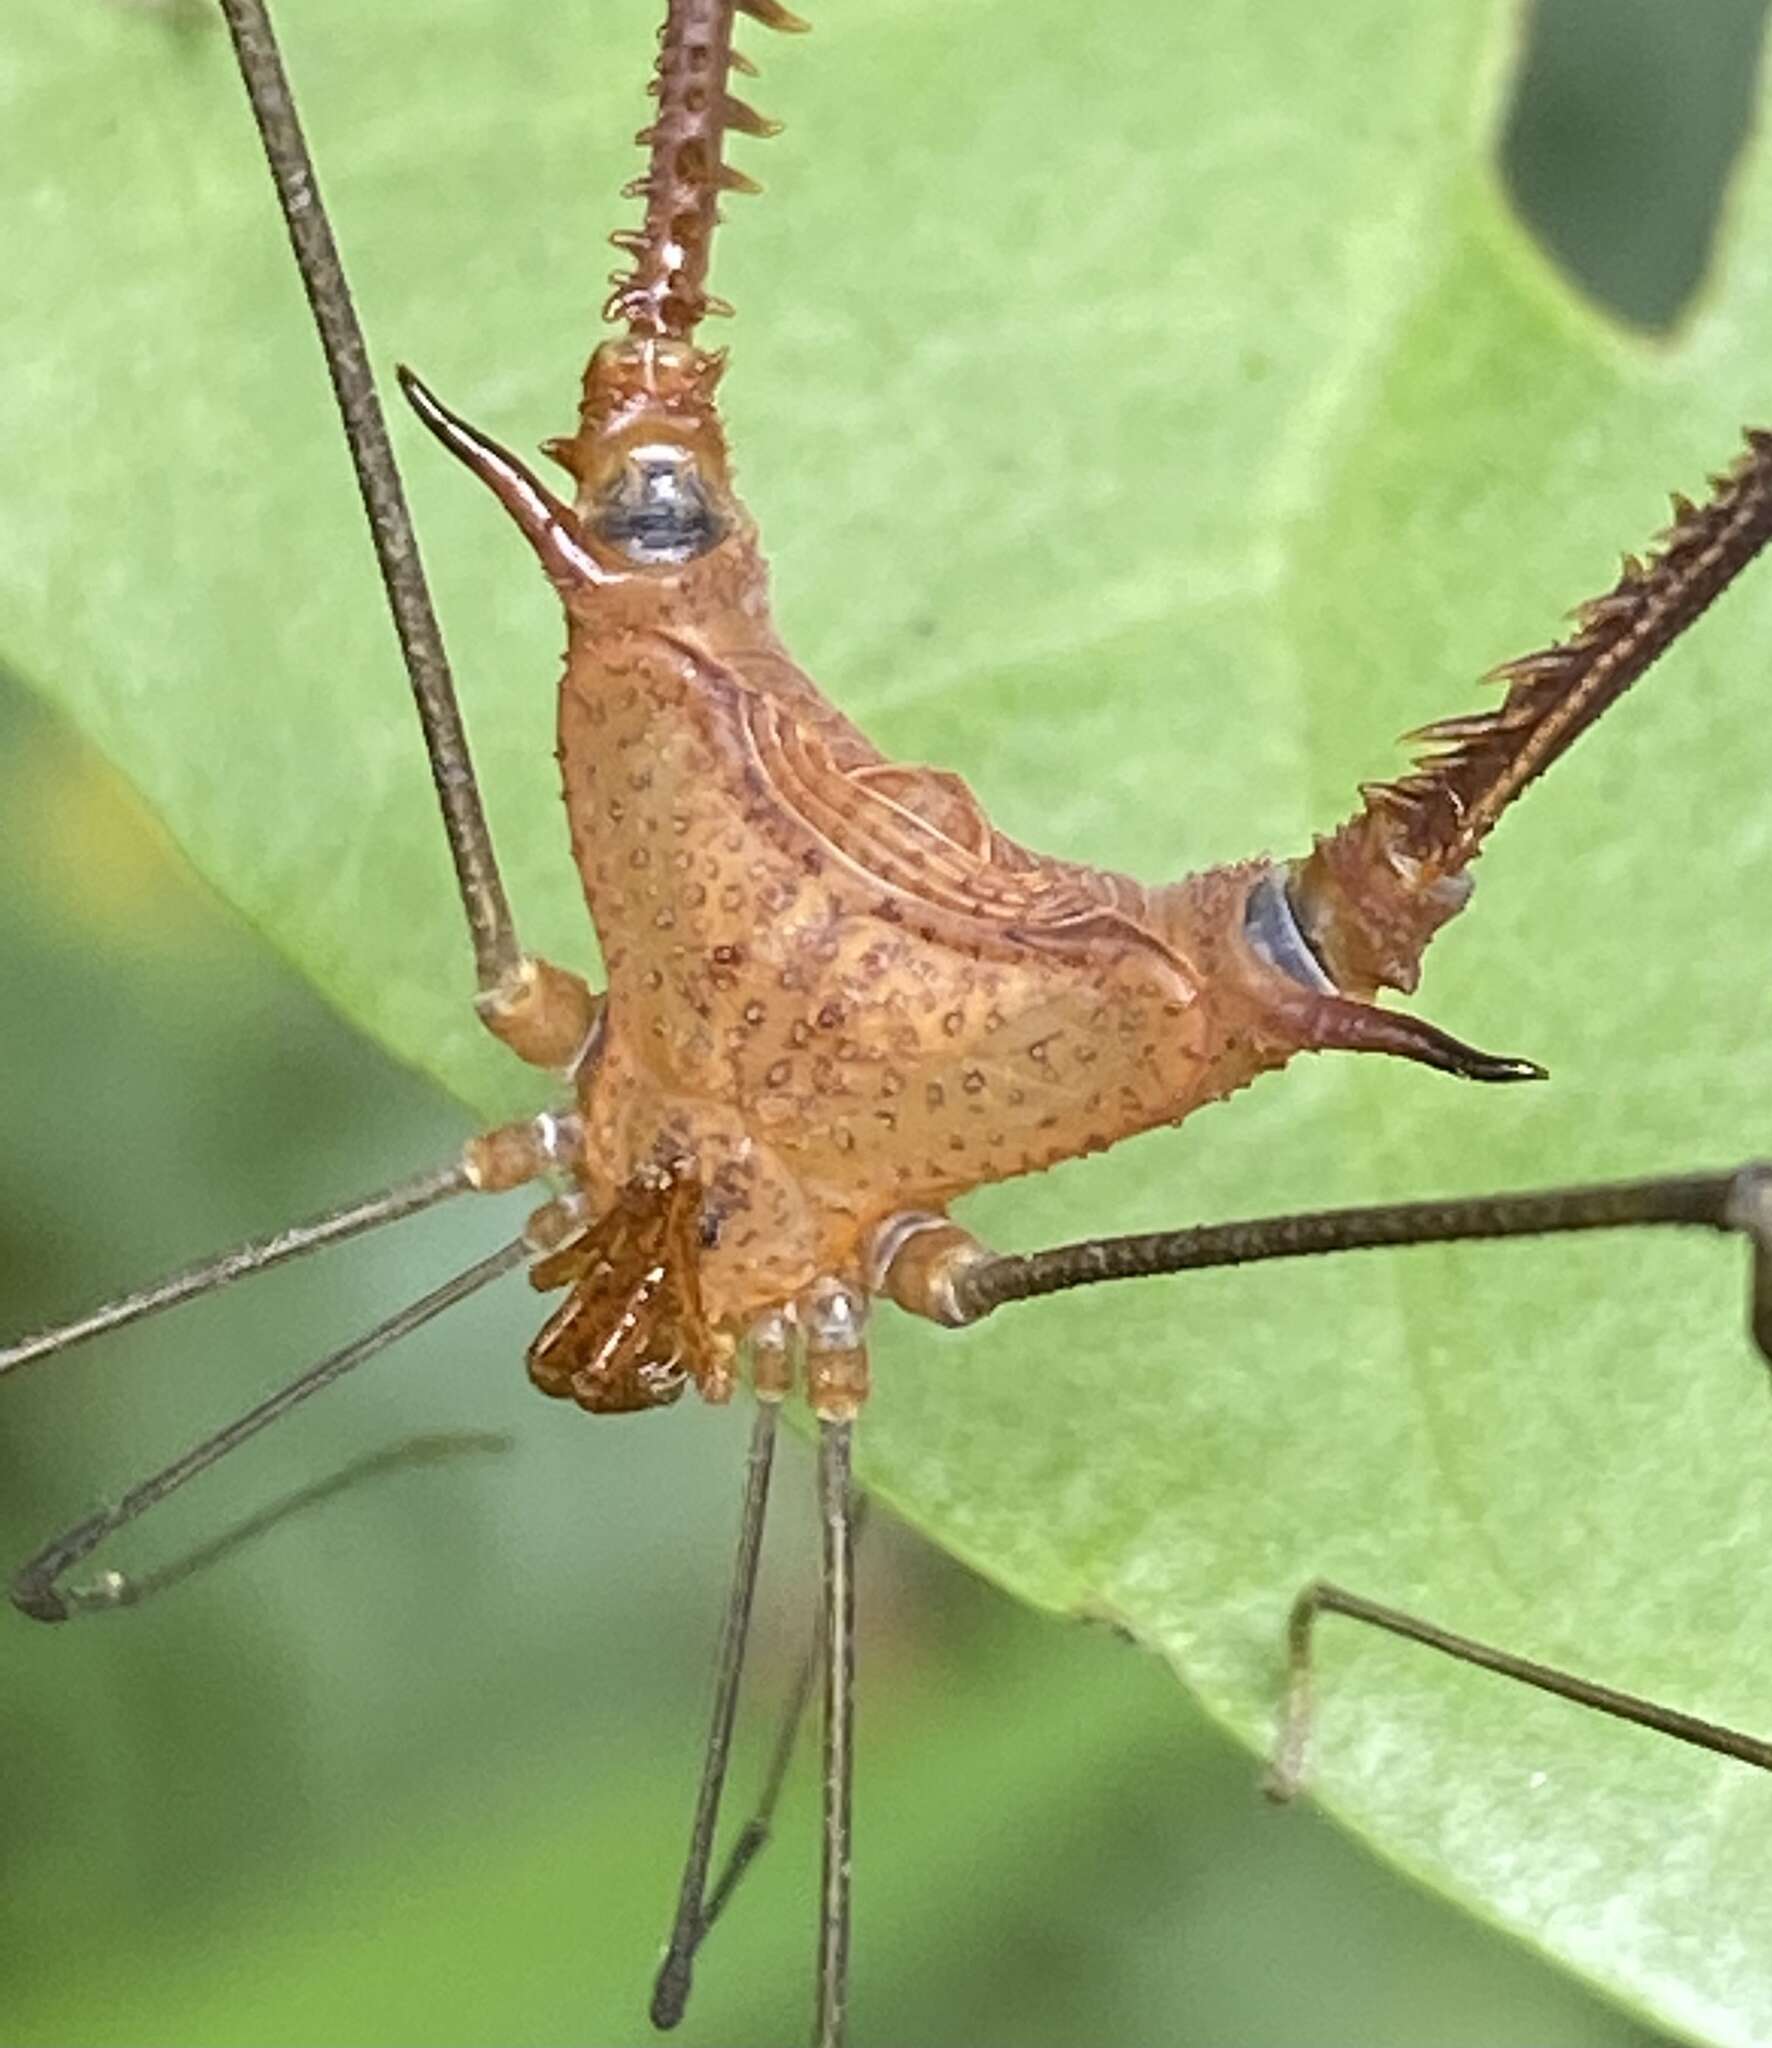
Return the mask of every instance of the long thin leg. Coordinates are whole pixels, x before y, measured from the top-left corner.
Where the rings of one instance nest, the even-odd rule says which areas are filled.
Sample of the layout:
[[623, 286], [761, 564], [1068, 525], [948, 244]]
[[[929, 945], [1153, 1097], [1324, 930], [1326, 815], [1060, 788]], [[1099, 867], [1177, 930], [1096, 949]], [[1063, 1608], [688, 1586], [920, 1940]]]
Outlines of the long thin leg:
[[474, 1188], [466, 1167], [459, 1161], [333, 1208], [257, 1239], [248, 1240], [115, 1299], [82, 1316], [0, 1348], [0, 1376], [273, 1267], [411, 1216]]
[[771, 1837], [774, 1818], [804, 1726], [816, 1683], [823, 1666], [824, 1635], [821, 1615], [797, 1667], [782, 1712], [763, 1782], [752, 1811], [738, 1832], [728, 1856], [707, 1892], [694, 1947], [697, 1952], [729, 1904], [740, 1882]]
[[[696, 1948], [701, 1946], [725, 1910], [745, 1875], [771, 1838], [774, 1818], [824, 1659], [825, 1638], [821, 1600], [819, 1614], [784, 1703], [777, 1734], [761, 1790], [724, 1863], [707, 1893]], [[854, 1548], [858, 1553], [867, 1522], [868, 1499], [864, 1494], [856, 1498], [852, 1523]]]
[[855, 1660], [854, 1515], [851, 1466], [852, 1422], [824, 1418], [819, 1425], [819, 1500], [823, 1539], [823, 1625], [822, 1862], [815, 2040], [816, 2048], [842, 2048], [846, 2037], [851, 1910], [854, 1733], [853, 1710]]
[[331, 378], [391, 612], [415, 698], [474, 950], [479, 985], [488, 989], [515, 975], [523, 959], [479, 795], [447, 657], [369, 364], [367, 348], [266, 7], [261, 0], [220, 0]]
[[1308, 1212], [1171, 1231], [1092, 1239], [1025, 1255], [995, 1254], [943, 1219], [893, 1219], [880, 1234], [882, 1289], [911, 1311], [954, 1325], [970, 1324], [1010, 1302], [1102, 1282], [1352, 1250], [1639, 1227], [1694, 1227], [1745, 1235], [1752, 1249], [1750, 1325], [1761, 1351], [1772, 1361], [1772, 1165], [1756, 1162], [1723, 1174], [1667, 1177], [1536, 1192]]
[[544, 1112], [476, 1135], [454, 1161], [208, 1257], [67, 1322], [0, 1347], [0, 1376], [284, 1263], [410, 1217], [463, 1193], [505, 1193], [550, 1173], [569, 1169], [582, 1144], [582, 1125], [576, 1116]]
[[508, 1435], [479, 1431], [421, 1433], [373, 1450], [247, 1514], [238, 1521], [206, 1537], [184, 1553], [119, 1582], [116, 1605], [139, 1606], [174, 1585], [202, 1574], [288, 1521], [330, 1503], [358, 1487], [409, 1468], [436, 1466], [455, 1457], [509, 1451], [513, 1441]]
[[692, 1985], [693, 1959], [703, 1927], [703, 1900], [721, 1799], [728, 1767], [766, 1516], [780, 1403], [768, 1398], [757, 1404], [748, 1453], [739, 1538], [717, 1656], [713, 1707], [689, 1846], [669, 1941], [655, 1981], [649, 2014], [654, 2026], [666, 2031], [681, 2021]]
[[1320, 1614], [1337, 1613], [1604, 1714], [1766, 1770], [1772, 1770], [1772, 1743], [1453, 1632], [1422, 1618], [1319, 1580], [1305, 1589], [1294, 1603], [1288, 1622], [1289, 1679], [1285, 1706], [1266, 1783], [1269, 1796], [1281, 1801], [1293, 1798], [1301, 1787], [1313, 1718], [1312, 1653], [1315, 1621]]
[[[1150, 1276], [1329, 1252], [1615, 1228], [1680, 1226], [1743, 1234], [1751, 1244], [1750, 1328], [1761, 1353], [1772, 1363], [1772, 1165], [1754, 1163], [1721, 1175], [1674, 1177], [1531, 1193], [1304, 1213], [1178, 1231], [1089, 1240], [1019, 1257], [994, 1254], [944, 1218], [912, 1215], [888, 1220], [875, 1242], [881, 1289], [914, 1312], [955, 1326], [970, 1323], [1008, 1302], [1107, 1280]], [[1311, 1648], [1315, 1618], [1322, 1612], [1339, 1613], [1601, 1712], [1765, 1769], [1772, 1769], [1772, 1743], [1452, 1632], [1435, 1623], [1321, 1581], [1302, 1592], [1290, 1613], [1290, 1689], [1268, 1781], [1273, 1797], [1288, 1798], [1298, 1789], [1311, 1720]]]
[[520, 944], [483, 809], [451, 672], [370, 367], [365, 342], [264, 0], [220, 0], [327, 365], [416, 706], [473, 949], [482, 1016], [521, 1056], [544, 1066], [566, 1066], [584, 1042], [594, 1018], [594, 1000], [580, 978], [526, 953]]
[[128, 1491], [118, 1502], [91, 1515], [49, 1541], [15, 1573], [11, 1587], [12, 1602], [31, 1618], [53, 1622], [126, 1604], [140, 1597], [136, 1583], [115, 1571], [106, 1571], [85, 1585], [63, 1588], [57, 1583], [110, 1536], [141, 1517], [201, 1473], [349, 1371], [520, 1264], [530, 1255], [527, 1241], [519, 1237], [352, 1342], [320, 1360], [277, 1391]]

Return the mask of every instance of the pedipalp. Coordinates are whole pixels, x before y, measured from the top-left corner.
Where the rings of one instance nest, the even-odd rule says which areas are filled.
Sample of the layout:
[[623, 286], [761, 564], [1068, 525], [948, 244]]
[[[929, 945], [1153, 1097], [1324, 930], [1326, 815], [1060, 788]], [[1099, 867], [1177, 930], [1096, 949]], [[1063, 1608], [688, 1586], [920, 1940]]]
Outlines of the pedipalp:
[[[615, 238], [629, 256], [606, 310], [626, 331], [591, 354], [576, 431], [545, 446], [577, 486], [568, 505], [504, 448], [401, 373], [418, 416], [510, 514], [567, 609], [559, 736], [573, 853], [609, 970], [608, 998], [518, 945], [434, 629], [415, 628], [412, 675], [476, 955], [481, 1016], [521, 1058], [572, 1076], [573, 1146], [426, 1178], [214, 1260], [0, 1357], [0, 1370], [502, 1175], [565, 1169], [574, 1184], [526, 1237], [340, 1352], [29, 1561], [21, 1601], [42, 1618], [130, 1597], [120, 1579], [62, 1594], [55, 1583], [103, 1538], [384, 1344], [530, 1255], [535, 1283], [568, 1290], [529, 1354], [536, 1383], [600, 1414], [729, 1395], [739, 1345], [751, 1342], [759, 1408], [701, 1793], [655, 2018], [680, 2015], [694, 1953], [730, 1887], [707, 1882], [784, 1375], [766, 1333], [790, 1310], [806, 1343], [806, 1390], [817, 1421], [823, 1542], [824, 1817], [816, 2039], [837, 2048], [847, 2010], [854, 1654], [852, 1430], [869, 1391], [864, 1326], [871, 1293], [943, 1323], [968, 1323], [1013, 1300], [1105, 1279], [1357, 1247], [1660, 1223], [1745, 1231], [1754, 1242], [1758, 1341], [1772, 1331], [1763, 1177], [1742, 1174], [1259, 1220], [997, 1258], [945, 1216], [964, 1194], [1180, 1120], [1309, 1050], [1379, 1051], [1487, 1082], [1539, 1078], [1532, 1061], [1489, 1054], [1371, 1001], [1382, 985], [1412, 990], [1422, 948], [1468, 897], [1466, 869], [1501, 811], [1747, 563], [1772, 530], [1765, 436], [1702, 511], [1680, 504], [1664, 551], [1588, 608], [1573, 639], [1506, 664], [1502, 707], [1422, 728], [1433, 754], [1296, 862], [1255, 859], [1162, 886], [1037, 853], [1001, 834], [957, 775], [887, 759], [827, 700], [776, 639], [759, 539], [733, 484], [717, 395], [724, 357], [696, 344], [701, 319], [726, 309], [705, 290], [719, 193], [747, 184], [724, 160], [725, 133], [770, 127], [726, 90], [735, 10], [776, 27], [802, 26], [771, 0], [671, 0], [656, 70], [643, 226]], [[328, 350], [346, 416], [374, 415], [364, 488], [396, 615], [428, 616], [408, 527], [378, 513], [379, 415], [338, 366], [362, 364], [354, 324]], [[311, 177], [280, 79], [269, 71], [267, 142], [323, 330], [337, 253], [301, 254]], [[244, 58], [270, 37], [257, 8], [227, 0]], [[1387, 1628], [1380, 1605], [1316, 1589], [1317, 1604]]]

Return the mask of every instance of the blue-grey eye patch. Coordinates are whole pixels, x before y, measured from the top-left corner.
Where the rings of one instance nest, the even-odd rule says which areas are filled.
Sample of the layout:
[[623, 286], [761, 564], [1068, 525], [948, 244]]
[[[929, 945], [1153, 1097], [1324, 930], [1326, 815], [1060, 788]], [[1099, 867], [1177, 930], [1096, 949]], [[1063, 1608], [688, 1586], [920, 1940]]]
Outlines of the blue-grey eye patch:
[[639, 445], [629, 451], [621, 471], [598, 502], [594, 530], [600, 538], [639, 564], [683, 563], [709, 551], [724, 536], [725, 524], [709, 499], [693, 453], [673, 443]]
[[1301, 931], [1280, 870], [1264, 874], [1250, 892], [1244, 915], [1244, 937], [1260, 958], [1303, 986], [1321, 994], [1336, 994], [1337, 990]]

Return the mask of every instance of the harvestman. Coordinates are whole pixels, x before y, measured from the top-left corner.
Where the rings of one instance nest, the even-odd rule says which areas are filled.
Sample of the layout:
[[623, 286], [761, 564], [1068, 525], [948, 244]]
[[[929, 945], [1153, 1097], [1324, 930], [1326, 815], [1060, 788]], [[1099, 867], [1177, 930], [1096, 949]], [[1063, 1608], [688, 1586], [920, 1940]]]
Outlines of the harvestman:
[[[1427, 941], [1469, 898], [1469, 867], [1504, 808], [1647, 668], [1772, 537], [1772, 436], [1757, 434], [1702, 508], [1680, 499], [1656, 551], [1580, 611], [1571, 638], [1501, 665], [1499, 708], [1423, 727], [1411, 772], [1364, 788], [1359, 812], [1292, 862], [1256, 859], [1159, 887], [1034, 853], [999, 834], [956, 775], [887, 761], [818, 691], [776, 640], [755, 528], [732, 488], [716, 392], [725, 357], [698, 344], [718, 196], [751, 182], [723, 160], [728, 131], [765, 136], [772, 127], [729, 91], [735, 13], [783, 30], [804, 26], [775, 0], [670, 0], [656, 75], [642, 226], [613, 238], [628, 260], [604, 311], [619, 331], [590, 357], [577, 430], [545, 450], [576, 482], [570, 505], [401, 370], [402, 388], [425, 424], [499, 499], [563, 601], [569, 634], [559, 738], [571, 843], [607, 968], [605, 991], [522, 948], [506, 899], [365, 354], [261, 0], [222, 0], [335, 386], [422, 723], [475, 956], [478, 1015], [519, 1058], [566, 1080], [575, 1106], [482, 1134], [449, 1166], [243, 1246], [0, 1353], [0, 1372], [462, 1193], [564, 1181], [520, 1237], [335, 1354], [29, 1559], [12, 1582], [18, 1607], [49, 1621], [135, 1602], [167, 1576], [62, 1582], [101, 1542], [325, 1385], [517, 1264], [562, 1298], [528, 1352], [535, 1384], [598, 1414], [730, 1397], [743, 1367], [757, 1396], [735, 1574], [719, 1651], [712, 1730], [678, 1909], [651, 2010], [662, 2027], [682, 2016], [696, 1951], [760, 1838], [753, 1823], [717, 1883], [708, 1881], [780, 1410], [797, 1386], [817, 1419], [822, 1532], [823, 1848], [815, 2039], [844, 2039], [850, 1914], [854, 1510], [850, 1437], [868, 1393], [867, 1312], [877, 1296], [938, 1324], [964, 1326], [1015, 1300], [1100, 1281], [1366, 1247], [1666, 1224], [1742, 1232], [1753, 1246], [1753, 1336], [1772, 1358], [1772, 1169], [1317, 1213], [997, 1254], [947, 1217], [955, 1197], [1180, 1119], [1308, 1050], [1388, 1053], [1479, 1082], [1538, 1079], [1530, 1062], [1487, 1054], [1373, 1000], [1382, 988], [1412, 992]], [[1292, 1685], [1272, 1778], [1287, 1793], [1302, 1771], [1314, 1618], [1333, 1610], [1696, 1745], [1772, 1769], [1772, 1745], [1475, 1642], [1321, 1582], [1301, 1592], [1290, 1618]]]

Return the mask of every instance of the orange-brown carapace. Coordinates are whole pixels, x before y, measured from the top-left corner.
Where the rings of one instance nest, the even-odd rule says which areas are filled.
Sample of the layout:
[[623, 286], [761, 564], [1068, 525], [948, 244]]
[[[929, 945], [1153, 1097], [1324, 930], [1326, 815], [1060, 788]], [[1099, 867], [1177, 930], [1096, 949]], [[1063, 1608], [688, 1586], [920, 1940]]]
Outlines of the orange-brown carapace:
[[[820, 1682], [820, 1862], [814, 2041], [844, 2048], [850, 1970], [856, 1527], [852, 1426], [869, 1393], [866, 1317], [874, 1297], [955, 1327], [1068, 1286], [1382, 1246], [1657, 1225], [1740, 1233], [1753, 1244], [1753, 1330], [1772, 1357], [1772, 1168], [1271, 1216], [994, 1254], [950, 1216], [957, 1197], [1180, 1120], [1307, 1050], [1383, 1051], [1487, 1081], [1536, 1075], [1378, 1005], [1383, 990], [1412, 991], [1428, 941], [1470, 896], [1470, 866], [1506, 806], [1626, 690], [1772, 536], [1772, 437], [1757, 434], [1702, 508], [1679, 499], [1661, 546], [1581, 611], [1568, 639], [1506, 663], [1496, 707], [1422, 729], [1423, 756], [1295, 860], [1256, 858], [1159, 885], [1036, 853], [1001, 834], [959, 776], [885, 758], [781, 646], [755, 524], [735, 492], [718, 399], [725, 357], [697, 337], [722, 306], [706, 289], [719, 204], [750, 181], [725, 163], [726, 138], [772, 127], [731, 92], [734, 16], [798, 28], [779, 0], [667, 0], [638, 227], [615, 238], [623, 253], [573, 432], [545, 447], [573, 484], [562, 497], [402, 372], [425, 424], [493, 490], [536, 554], [567, 615], [557, 743], [572, 850], [607, 969], [604, 989], [524, 948], [508, 898], [344, 274], [262, 0], [221, 0], [336, 391], [420, 721], [473, 955], [477, 1012], [512, 1052], [563, 1079], [572, 1102], [471, 1138], [454, 1160], [193, 1265], [0, 1350], [0, 1375], [245, 1277], [467, 1194], [552, 1183], [520, 1235], [327, 1356], [38, 1549], [13, 1575], [13, 1603], [42, 1622], [134, 1604], [386, 1458], [362, 1462], [167, 1566], [69, 1579], [99, 1546], [346, 1373], [520, 1264], [555, 1302], [527, 1357], [537, 1387], [596, 1414], [728, 1398], [742, 1363], [756, 1397], [700, 1787], [673, 1918], [648, 2010], [661, 2030], [682, 2019], [701, 1945], [765, 1837], [815, 1675]], [[718, 1874], [713, 1864], [782, 1403], [798, 1384], [818, 1422], [818, 1624], [761, 1797]], [[1429, 1619], [1317, 1579], [1290, 1606], [1288, 1703], [1273, 1785], [1295, 1790], [1309, 1722], [1313, 1619], [1335, 1613], [1712, 1752], [1772, 1769], [1772, 1744], [1449, 1631]]]
[[[1295, 864], [1259, 859], [1159, 886], [1032, 852], [998, 832], [962, 780], [940, 769], [890, 762], [820, 692], [777, 639], [755, 526], [734, 490], [716, 395], [725, 357], [697, 345], [714, 195], [743, 182], [722, 166], [724, 132], [768, 125], [726, 94], [731, 7], [722, 0], [674, 0], [662, 40], [643, 230], [617, 239], [633, 258], [606, 307], [628, 329], [591, 356], [576, 433], [547, 447], [577, 486], [569, 505], [407, 376], [407, 392], [430, 427], [494, 489], [534, 548], [567, 611], [568, 649], [559, 702], [559, 752], [572, 846], [607, 968], [607, 991], [573, 1071], [584, 1135], [574, 1168], [587, 1221], [579, 1247], [552, 1254], [536, 1277], [577, 1290], [531, 1354], [537, 1382], [599, 1410], [657, 1406], [693, 1380], [713, 1399], [728, 1391], [732, 1350], [763, 1318], [836, 1284], [858, 1302], [883, 1285], [882, 1247], [904, 1246], [904, 1219], [939, 1218], [958, 1195], [1177, 1121], [1307, 1049], [1383, 1050], [1487, 1080], [1535, 1074], [1370, 1003], [1381, 984], [1412, 988], [1422, 948], [1468, 894], [1467, 866], [1499, 808], [1665, 645], [1651, 603], [1708, 548], [1728, 554], [1743, 505], [1758, 533], [1769, 513], [1765, 449], [1758, 446], [1710, 507], [1685, 511], [1665, 553], [1592, 608], [1576, 641], [1514, 665], [1504, 706], [1428, 733], [1444, 750]], [[740, 10], [792, 26], [768, 0]]]

